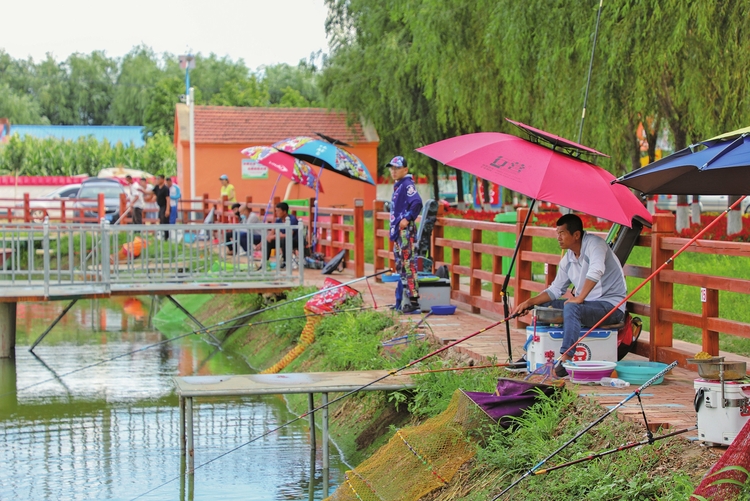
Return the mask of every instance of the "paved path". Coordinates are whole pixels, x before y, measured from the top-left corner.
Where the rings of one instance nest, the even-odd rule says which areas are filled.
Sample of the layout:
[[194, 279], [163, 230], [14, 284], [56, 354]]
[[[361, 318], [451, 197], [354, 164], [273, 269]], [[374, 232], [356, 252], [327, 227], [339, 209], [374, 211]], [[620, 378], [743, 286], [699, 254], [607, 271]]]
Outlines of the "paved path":
[[[662, 384], [649, 387], [642, 396], [644, 406], [650, 427], [655, 431], [658, 427], [676, 429], [686, 428], [696, 424], [697, 418], [693, 405], [694, 394], [693, 381], [699, 377], [697, 373], [685, 369], [677, 368], [666, 376]], [[441, 316], [431, 315], [425, 323], [427, 335], [439, 344], [444, 345], [478, 331], [502, 319], [494, 314], [472, 314], [469, 307], [459, 304], [455, 316]], [[480, 363], [489, 363], [494, 358], [499, 363], [508, 361], [505, 326], [501, 325], [459, 344], [452, 349]], [[578, 393], [596, 399], [603, 407], [612, 407], [629, 395], [634, 388], [622, 389], [588, 385], [577, 385], [567, 382], [567, 387]], [[378, 308], [393, 303], [395, 283], [377, 283], [371, 278], [369, 282], [372, 294], [364, 281], [352, 285], [359, 290], [368, 305], [377, 304]], [[617, 412], [621, 419], [643, 422], [638, 401], [634, 398]], [[511, 329], [511, 341], [513, 357], [517, 360], [523, 353], [523, 345], [526, 340], [525, 330]], [[320, 286], [324, 277], [317, 274], [316, 270], [306, 270], [305, 276], [307, 284]], [[697, 353], [701, 346], [675, 341], [683, 349]], [[330, 275], [343, 283], [354, 278], [346, 273]], [[418, 322], [422, 316], [401, 316], [401, 322]], [[750, 362], [750, 359], [727, 353], [727, 359]], [[629, 354], [625, 360], [648, 360], [635, 354]], [[648, 339], [648, 332], [643, 332], [640, 339]], [[689, 436], [698, 436], [695, 431]]]

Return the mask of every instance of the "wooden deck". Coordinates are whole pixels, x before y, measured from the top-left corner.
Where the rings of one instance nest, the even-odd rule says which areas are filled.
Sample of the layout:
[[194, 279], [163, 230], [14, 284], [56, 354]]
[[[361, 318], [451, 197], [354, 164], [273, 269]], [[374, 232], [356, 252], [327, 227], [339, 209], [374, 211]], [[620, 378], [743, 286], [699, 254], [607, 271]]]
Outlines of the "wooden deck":
[[[644, 392], [642, 398], [650, 428], [678, 429], [694, 426], [698, 419], [693, 405], [694, 395], [693, 381], [698, 378], [698, 373], [677, 367], [665, 377], [663, 384], [649, 386]], [[455, 316], [430, 316], [426, 322], [425, 334], [438, 343], [444, 345], [473, 333], [501, 319], [501, 317], [493, 314], [475, 314], [470, 312], [470, 307], [459, 304]], [[465, 362], [456, 365], [467, 365], [470, 360], [485, 363], [502, 363], [508, 360], [505, 325], [503, 324], [476, 336], [451, 349], [465, 358]], [[604, 387], [597, 385], [577, 385], [567, 382], [569, 388], [581, 395], [596, 399], [603, 407], [612, 407], [630, 395], [635, 387], [621, 389]], [[361, 291], [363, 298], [368, 305], [373, 305], [373, 295], [378, 307], [393, 303], [395, 283], [376, 283], [371, 279], [372, 296], [366, 284], [359, 284], [354, 287]], [[632, 399], [616, 413], [621, 419], [642, 422], [643, 420], [637, 399]], [[517, 359], [524, 353], [523, 346], [526, 340], [526, 331], [511, 329], [512, 358]], [[702, 350], [700, 346], [675, 340], [675, 347], [694, 353]], [[312, 285], [322, 285], [322, 278], [314, 273], [307, 273], [305, 282]], [[722, 352], [728, 360], [747, 361], [750, 367], [750, 359], [736, 355]], [[400, 322], [418, 322], [422, 316], [402, 316]], [[648, 360], [631, 352], [625, 360]], [[648, 340], [649, 334], [643, 331], [640, 340]], [[351, 277], [345, 275], [337, 279], [344, 281]]]

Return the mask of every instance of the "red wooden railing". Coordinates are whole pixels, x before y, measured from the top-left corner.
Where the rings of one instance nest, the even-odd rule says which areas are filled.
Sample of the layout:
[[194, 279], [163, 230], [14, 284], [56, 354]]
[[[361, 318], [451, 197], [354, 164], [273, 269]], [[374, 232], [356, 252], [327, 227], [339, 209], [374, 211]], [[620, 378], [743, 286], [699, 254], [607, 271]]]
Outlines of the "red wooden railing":
[[[650, 280], [650, 302], [646, 304], [630, 300], [627, 304], [627, 310], [634, 314], [650, 317], [650, 338], [648, 343], [640, 341], [636, 351], [654, 361], [669, 362], [676, 360], [683, 366], [687, 365], [686, 359], [695, 355], [673, 347], [673, 325], [683, 325], [702, 329], [702, 350], [715, 355], [719, 352], [719, 334], [750, 338], [750, 324], [721, 317], [719, 307], [720, 291], [750, 294], [750, 280], [738, 278], [715, 276], [694, 272], [675, 271], [671, 265]], [[501, 284], [506, 280], [501, 257], [512, 257], [513, 249], [481, 242], [485, 232], [518, 234], [527, 210], [521, 208], [517, 213], [517, 224], [507, 224], [438, 217], [433, 233], [433, 256], [436, 266], [447, 265], [451, 272], [451, 297], [454, 301], [468, 305], [475, 312], [487, 311], [503, 315]], [[554, 279], [561, 255], [533, 251], [534, 238], [556, 238], [555, 228], [529, 226], [521, 239], [515, 274], [509, 281], [515, 295], [510, 304], [516, 304], [544, 290]], [[669, 214], [656, 214], [650, 236], [640, 236], [636, 246], [651, 248], [651, 266], [624, 265], [625, 276], [644, 279], [665, 262], [690, 239], [675, 237], [674, 215]], [[390, 216], [383, 210], [383, 202], [375, 202], [374, 223], [374, 262], [376, 271], [393, 266], [392, 253], [385, 222]], [[750, 243], [698, 240], [686, 250], [683, 256], [689, 253], [705, 253], [744, 258], [750, 257]], [[675, 284], [693, 287], [703, 298], [701, 313], [677, 310], [674, 305], [673, 288]], [[469, 241], [445, 238], [445, 228], [464, 228], [470, 230]], [[532, 276], [532, 267], [535, 262], [544, 265], [545, 272], [542, 277]], [[482, 269], [482, 255], [491, 255], [491, 270]], [[527, 316], [515, 321], [516, 327], [525, 327], [531, 319]], [[461, 253], [469, 253], [469, 266], [461, 264]], [[491, 291], [483, 290], [482, 283], [491, 283]]]

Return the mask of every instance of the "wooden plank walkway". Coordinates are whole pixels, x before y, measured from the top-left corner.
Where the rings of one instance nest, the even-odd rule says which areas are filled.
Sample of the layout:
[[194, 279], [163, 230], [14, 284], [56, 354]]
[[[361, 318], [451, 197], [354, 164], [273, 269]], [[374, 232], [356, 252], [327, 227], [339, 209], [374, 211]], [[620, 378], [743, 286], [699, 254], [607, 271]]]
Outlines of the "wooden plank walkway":
[[[697, 422], [697, 416], [693, 406], [694, 394], [693, 381], [698, 378], [698, 373], [677, 367], [665, 377], [663, 384], [650, 386], [641, 396], [650, 428], [678, 429], [694, 426]], [[427, 327], [426, 334], [437, 343], [444, 345], [487, 327], [502, 318], [493, 314], [472, 314], [468, 306], [459, 305], [454, 316], [430, 316], [425, 323]], [[456, 353], [463, 355], [468, 363], [469, 359], [483, 363], [500, 363], [508, 361], [505, 325], [503, 324], [476, 336], [452, 348]], [[569, 388], [581, 395], [596, 399], [603, 407], [612, 407], [632, 393], [633, 386], [624, 389], [603, 387], [598, 385], [578, 385], [566, 382]], [[393, 303], [395, 283], [377, 283], [373, 280], [369, 280], [373, 295], [364, 282], [354, 287], [360, 291], [366, 303], [372, 306], [376, 302], [378, 307]], [[638, 401], [634, 397], [616, 413], [623, 420], [643, 422]], [[526, 338], [525, 331], [511, 328], [511, 345], [514, 360], [520, 358]], [[305, 276], [307, 284], [321, 286], [323, 277], [311, 271]], [[675, 340], [675, 346], [689, 352], [697, 353], [702, 347]], [[418, 322], [422, 316], [404, 316], [399, 319], [403, 322]], [[750, 362], [748, 358], [721, 352], [729, 359]], [[631, 353], [625, 360], [648, 361], [643, 357]], [[333, 275], [337, 280], [344, 281], [352, 278], [346, 272], [342, 275]], [[640, 340], [648, 340], [648, 332], [642, 332]]]

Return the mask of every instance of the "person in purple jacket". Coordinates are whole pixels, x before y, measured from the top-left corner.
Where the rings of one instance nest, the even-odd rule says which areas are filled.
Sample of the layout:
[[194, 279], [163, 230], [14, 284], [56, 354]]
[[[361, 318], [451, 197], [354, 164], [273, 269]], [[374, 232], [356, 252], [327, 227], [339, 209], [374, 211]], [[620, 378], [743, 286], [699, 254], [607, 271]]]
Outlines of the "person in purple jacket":
[[[416, 236], [416, 220], [422, 209], [422, 201], [411, 175], [409, 174], [406, 160], [401, 156], [396, 156], [387, 165], [395, 182], [391, 204], [390, 221], [390, 240], [394, 243], [393, 249], [396, 265], [396, 270], [400, 275], [400, 281], [397, 287], [395, 309], [399, 309], [406, 314], [420, 314], [416, 258], [414, 252], [414, 247]], [[405, 305], [402, 296], [404, 290], [409, 300]]]

